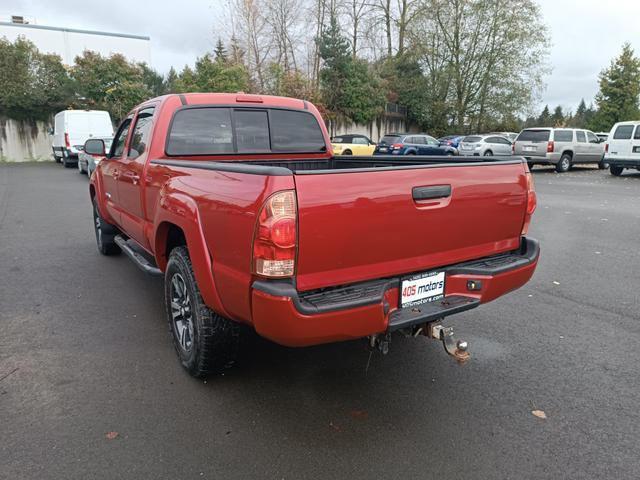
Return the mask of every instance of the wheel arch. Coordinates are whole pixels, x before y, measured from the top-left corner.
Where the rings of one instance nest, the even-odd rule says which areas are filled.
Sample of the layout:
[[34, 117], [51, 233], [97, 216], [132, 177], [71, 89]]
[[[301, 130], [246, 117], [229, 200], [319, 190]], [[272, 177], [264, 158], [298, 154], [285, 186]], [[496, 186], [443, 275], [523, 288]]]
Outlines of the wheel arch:
[[197, 283], [206, 304], [217, 313], [229, 318], [228, 314], [224, 308], [215, 284], [213, 273], [214, 264], [212, 252], [210, 252], [205, 239], [196, 202], [193, 198], [180, 193], [170, 193], [163, 191], [159, 197], [160, 201], [156, 212], [154, 225], [156, 225], [153, 236], [154, 254], [157, 266], [164, 272], [167, 266], [171, 250], [177, 246], [186, 246], [189, 254]]

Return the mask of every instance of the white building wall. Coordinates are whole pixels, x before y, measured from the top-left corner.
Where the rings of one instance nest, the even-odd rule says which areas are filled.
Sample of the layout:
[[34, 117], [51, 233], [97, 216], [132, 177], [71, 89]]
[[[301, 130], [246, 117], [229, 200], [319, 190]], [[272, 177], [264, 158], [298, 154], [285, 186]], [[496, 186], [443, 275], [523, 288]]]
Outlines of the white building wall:
[[13, 43], [20, 35], [34, 43], [41, 52], [58, 54], [66, 65], [72, 65], [76, 56], [80, 55], [86, 50], [91, 50], [106, 56], [116, 53], [122, 54], [130, 61], [151, 63], [151, 55], [150, 38], [146, 36], [120, 34], [37, 25], [0, 22], [0, 37], [5, 37]]

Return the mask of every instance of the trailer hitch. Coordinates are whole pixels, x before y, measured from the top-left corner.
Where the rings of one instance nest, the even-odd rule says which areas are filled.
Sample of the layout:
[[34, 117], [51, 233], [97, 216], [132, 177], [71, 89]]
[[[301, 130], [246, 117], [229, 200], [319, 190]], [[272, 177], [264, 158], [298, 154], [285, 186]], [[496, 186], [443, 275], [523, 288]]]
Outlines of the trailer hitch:
[[469, 360], [470, 356], [468, 349], [468, 342], [461, 340], [456, 340], [453, 327], [446, 327], [436, 322], [432, 322], [427, 324], [421, 333], [430, 338], [442, 341], [445, 351], [455, 359], [460, 364], [464, 364]]

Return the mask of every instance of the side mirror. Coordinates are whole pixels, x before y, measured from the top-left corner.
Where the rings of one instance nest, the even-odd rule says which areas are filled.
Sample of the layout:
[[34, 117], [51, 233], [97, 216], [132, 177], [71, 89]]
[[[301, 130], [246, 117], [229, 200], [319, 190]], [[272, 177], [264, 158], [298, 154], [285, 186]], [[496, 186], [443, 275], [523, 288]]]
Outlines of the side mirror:
[[104, 140], [100, 139], [90, 139], [85, 142], [84, 147], [84, 152], [91, 155], [105, 156], [106, 152]]

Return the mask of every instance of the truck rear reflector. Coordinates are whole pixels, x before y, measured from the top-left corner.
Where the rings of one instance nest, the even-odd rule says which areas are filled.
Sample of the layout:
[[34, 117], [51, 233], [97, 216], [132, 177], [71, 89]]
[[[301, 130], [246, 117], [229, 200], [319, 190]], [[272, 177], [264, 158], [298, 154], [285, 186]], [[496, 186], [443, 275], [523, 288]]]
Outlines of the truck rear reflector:
[[532, 174], [527, 171], [526, 176], [527, 199], [526, 206], [525, 217], [521, 234], [526, 236], [531, 220], [531, 218], [537, 206], [537, 196], [535, 192]]
[[295, 193], [292, 189], [275, 193], [267, 199], [260, 212], [254, 238], [253, 251], [253, 265], [255, 274], [272, 278], [290, 277], [294, 275], [297, 241], [297, 209]]

